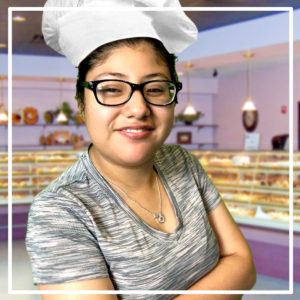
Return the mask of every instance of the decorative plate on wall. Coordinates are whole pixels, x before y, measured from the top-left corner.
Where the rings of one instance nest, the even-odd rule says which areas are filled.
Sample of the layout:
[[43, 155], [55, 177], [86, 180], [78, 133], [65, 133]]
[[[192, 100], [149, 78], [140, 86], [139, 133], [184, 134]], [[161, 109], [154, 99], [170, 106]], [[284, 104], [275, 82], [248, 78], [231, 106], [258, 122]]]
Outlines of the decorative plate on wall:
[[258, 121], [258, 111], [256, 110], [245, 110], [247, 111], [243, 111], [242, 116], [243, 125], [245, 129], [249, 132], [250, 132], [254, 131], [257, 125]]

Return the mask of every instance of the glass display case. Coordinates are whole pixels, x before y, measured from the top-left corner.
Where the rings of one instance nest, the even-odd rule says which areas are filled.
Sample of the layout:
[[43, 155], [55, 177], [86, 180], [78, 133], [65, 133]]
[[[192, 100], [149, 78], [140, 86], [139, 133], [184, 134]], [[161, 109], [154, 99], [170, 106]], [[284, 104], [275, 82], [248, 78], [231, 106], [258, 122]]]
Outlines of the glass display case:
[[[38, 193], [67, 168], [73, 163], [78, 160], [81, 152], [68, 150], [69, 151], [58, 150], [60, 151], [15, 151], [12, 155], [12, 204], [21, 204], [30, 203], [36, 194]], [[0, 204], [7, 204], [8, 192], [8, 156], [7, 152], [0, 152]]]
[[[229, 152], [207, 151], [190, 151], [197, 157], [219, 191], [223, 198], [229, 210], [235, 218], [237, 222], [251, 225], [255, 225], [280, 229], [288, 229], [289, 213], [289, 153], [281, 151], [259, 152]], [[300, 232], [300, 168], [299, 153], [294, 153], [293, 174], [293, 201], [294, 213], [293, 217], [294, 221], [294, 229]]]
[[[226, 152], [193, 150], [192, 152], [199, 160], [221, 194], [228, 208], [234, 216], [237, 222], [250, 225], [267, 227], [287, 230], [289, 217], [289, 152]], [[31, 203], [33, 197], [80, 157], [82, 152], [67, 150], [49, 151], [14, 151], [12, 157], [12, 204], [18, 204]], [[300, 153], [294, 153], [294, 162], [293, 184], [294, 188], [293, 198], [294, 212], [294, 230], [300, 232]], [[8, 157], [7, 152], [0, 152], [0, 204], [7, 204], [8, 192]]]

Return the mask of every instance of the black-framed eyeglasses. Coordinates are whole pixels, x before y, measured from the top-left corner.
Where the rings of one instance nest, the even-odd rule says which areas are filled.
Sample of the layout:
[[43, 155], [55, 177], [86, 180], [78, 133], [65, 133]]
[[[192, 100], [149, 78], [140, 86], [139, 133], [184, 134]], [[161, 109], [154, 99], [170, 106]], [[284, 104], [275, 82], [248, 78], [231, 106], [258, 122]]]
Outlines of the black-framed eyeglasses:
[[82, 86], [87, 88], [93, 91], [96, 99], [99, 104], [107, 106], [116, 106], [124, 104], [130, 100], [135, 90], [139, 90], [142, 94], [145, 101], [152, 105], [160, 106], [164, 106], [171, 105], [175, 101], [177, 93], [182, 89], [182, 82], [174, 82], [166, 80], [155, 80], [149, 81], [139, 84], [137, 84], [126, 81], [115, 79], [104, 79], [104, 80], [85, 82], [87, 81], [82, 82]]

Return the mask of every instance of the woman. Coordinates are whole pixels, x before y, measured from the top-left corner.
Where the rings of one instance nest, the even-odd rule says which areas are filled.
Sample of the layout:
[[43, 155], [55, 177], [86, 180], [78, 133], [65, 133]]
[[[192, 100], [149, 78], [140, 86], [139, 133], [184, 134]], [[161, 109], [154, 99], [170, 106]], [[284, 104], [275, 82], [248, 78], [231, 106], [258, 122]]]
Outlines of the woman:
[[[170, 54], [158, 38], [148, 37], [126, 37], [121, 34], [120, 39], [104, 43], [80, 60], [77, 87], [78, 105], [86, 124], [92, 143], [80, 159], [36, 197], [31, 208], [26, 242], [33, 266], [34, 281], [41, 290], [131, 290], [177, 290], [192, 289], [200, 290], [251, 289], [255, 280], [255, 270], [248, 245], [228, 212], [216, 190], [196, 158], [178, 146], [163, 145], [172, 128], [174, 117], [174, 108], [181, 85], [177, 80], [174, 56]], [[173, 299], [172, 295], [125, 295], [119, 295], [119, 299]], [[197, 295], [194, 299], [241, 299], [239, 295]], [[117, 299], [116, 295], [84, 295], [81, 299]], [[44, 295], [42, 299], [77, 299], [75, 295]], [[182, 295], [174, 298], [191, 299], [190, 295]]]

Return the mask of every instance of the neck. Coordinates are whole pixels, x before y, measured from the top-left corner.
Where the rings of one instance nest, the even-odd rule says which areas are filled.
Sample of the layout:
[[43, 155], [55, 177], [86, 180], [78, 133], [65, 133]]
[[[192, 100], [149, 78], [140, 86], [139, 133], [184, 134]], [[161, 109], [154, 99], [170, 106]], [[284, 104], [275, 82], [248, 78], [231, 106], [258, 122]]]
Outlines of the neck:
[[97, 151], [94, 146], [90, 148], [89, 154], [90, 158], [97, 169], [109, 182], [114, 184], [122, 188], [126, 189], [129, 193], [131, 190], [135, 192], [146, 187], [152, 187], [155, 183], [155, 179], [156, 175], [153, 166], [153, 159], [147, 162], [140, 165], [134, 166], [129, 167], [124, 165], [118, 164], [106, 159], [99, 153]]

